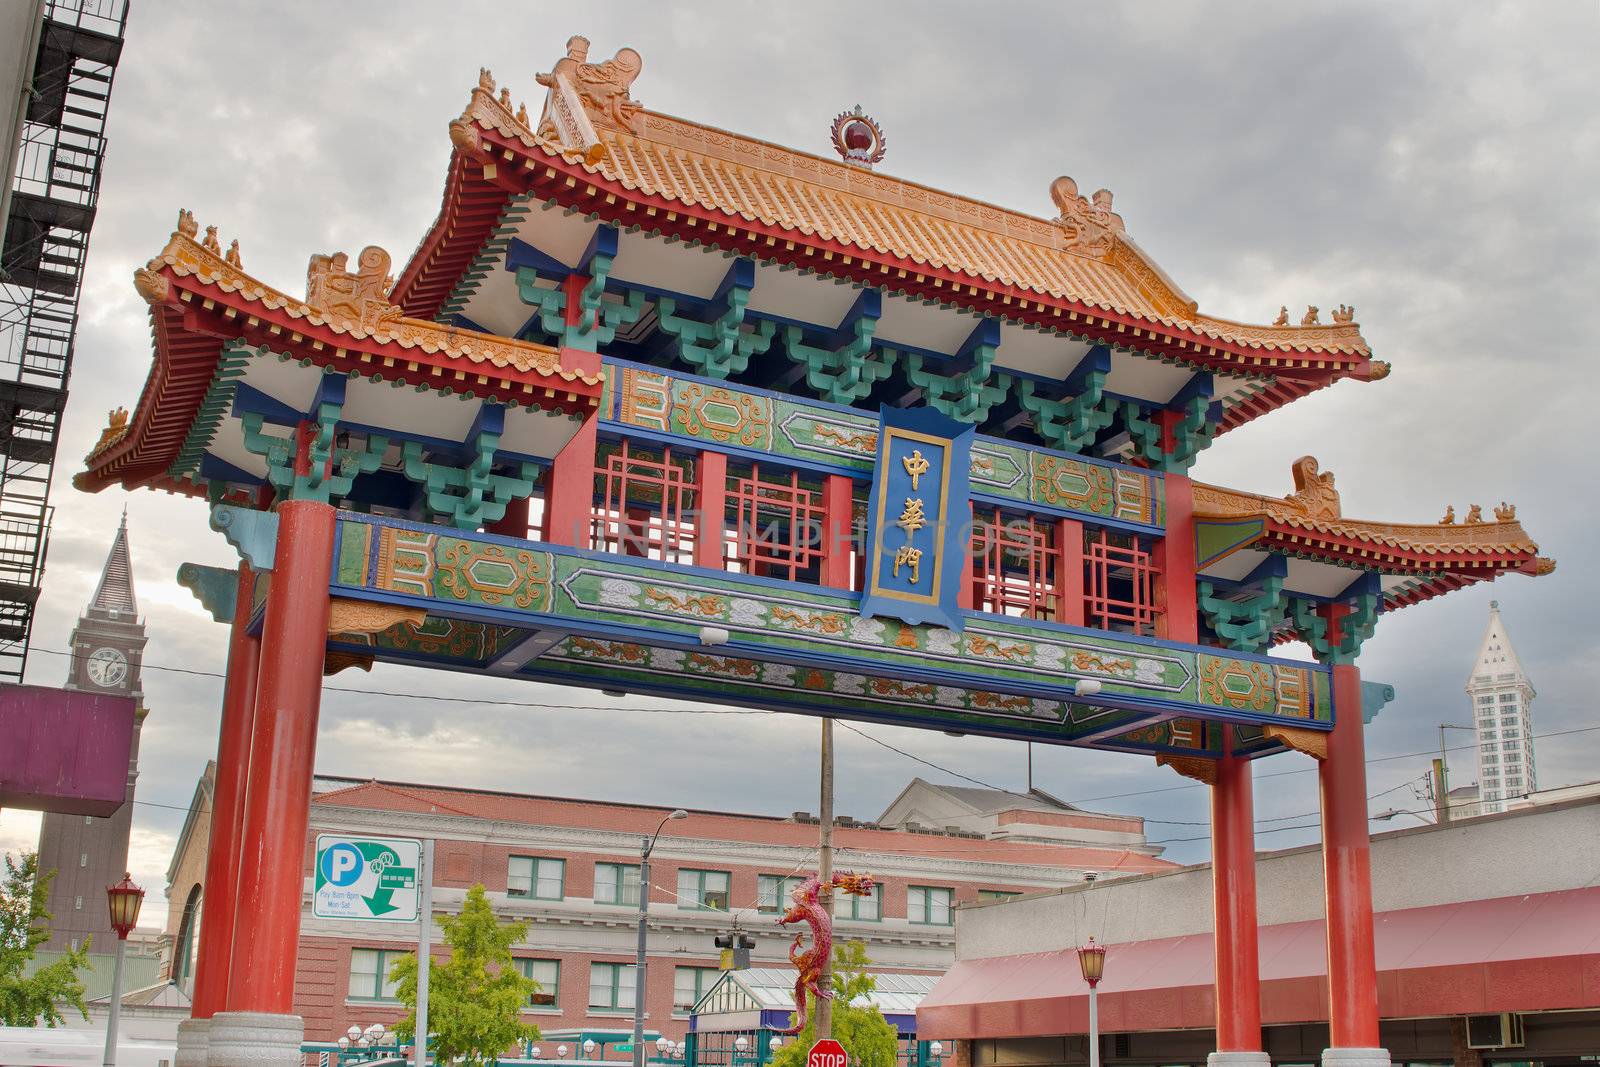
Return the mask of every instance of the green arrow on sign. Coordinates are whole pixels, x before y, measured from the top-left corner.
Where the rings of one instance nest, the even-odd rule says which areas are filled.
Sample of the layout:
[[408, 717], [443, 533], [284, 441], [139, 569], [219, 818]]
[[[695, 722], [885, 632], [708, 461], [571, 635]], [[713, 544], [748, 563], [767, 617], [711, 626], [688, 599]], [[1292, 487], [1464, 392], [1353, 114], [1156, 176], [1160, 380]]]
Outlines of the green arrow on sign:
[[373, 895], [362, 898], [374, 916], [382, 915], [398, 909], [391, 902], [394, 890], [387, 888], [381, 888], [375, 891]]

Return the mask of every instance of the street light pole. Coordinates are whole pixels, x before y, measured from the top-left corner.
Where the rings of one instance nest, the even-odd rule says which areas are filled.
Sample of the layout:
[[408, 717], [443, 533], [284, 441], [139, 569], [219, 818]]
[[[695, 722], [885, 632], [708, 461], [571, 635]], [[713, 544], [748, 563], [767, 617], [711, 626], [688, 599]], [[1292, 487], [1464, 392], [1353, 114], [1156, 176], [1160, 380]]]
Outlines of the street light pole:
[[662, 819], [654, 834], [642, 839], [638, 912], [632, 1055], [633, 1067], [644, 1067], [646, 1057], [643, 1040], [645, 1008], [647, 958], [647, 931], [650, 879], [650, 858], [657, 839], [668, 821], [687, 818], [687, 812], [677, 808]]
[[1089, 1067], [1100, 1067], [1100, 1054], [1097, 1003], [1097, 987], [1103, 975], [1106, 950], [1104, 946], [1096, 945], [1091, 935], [1087, 945], [1080, 947], [1078, 951], [1082, 976], [1089, 986]]
[[124, 880], [107, 888], [110, 923], [118, 938], [116, 950], [103, 1063], [105, 1067], [115, 1067], [120, 1017], [126, 938], [136, 925], [145, 890], [132, 883], [130, 874], [125, 873]]

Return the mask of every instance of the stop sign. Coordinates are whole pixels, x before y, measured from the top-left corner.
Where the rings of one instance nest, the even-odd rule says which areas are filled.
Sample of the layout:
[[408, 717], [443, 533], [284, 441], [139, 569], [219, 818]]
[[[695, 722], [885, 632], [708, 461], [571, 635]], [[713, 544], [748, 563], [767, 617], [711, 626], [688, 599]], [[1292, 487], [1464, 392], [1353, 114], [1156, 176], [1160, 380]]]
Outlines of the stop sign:
[[807, 1067], [847, 1067], [847, 1055], [841, 1044], [834, 1039], [823, 1039], [817, 1041], [811, 1048], [807, 1057]]

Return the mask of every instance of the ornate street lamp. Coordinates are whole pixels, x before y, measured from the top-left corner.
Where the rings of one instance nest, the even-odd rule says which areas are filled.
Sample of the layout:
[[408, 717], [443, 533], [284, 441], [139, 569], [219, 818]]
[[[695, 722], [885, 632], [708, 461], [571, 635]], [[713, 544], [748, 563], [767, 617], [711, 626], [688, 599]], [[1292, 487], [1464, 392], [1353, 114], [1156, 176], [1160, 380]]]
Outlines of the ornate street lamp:
[[1103, 976], [1106, 948], [1102, 945], [1097, 945], [1091, 935], [1087, 945], [1080, 947], [1078, 952], [1082, 977], [1089, 986], [1089, 1067], [1100, 1067], [1100, 1056], [1097, 1005], [1097, 987]]
[[116, 952], [104, 1057], [104, 1067], [115, 1067], [118, 1035], [126, 939], [136, 925], [145, 891], [133, 883], [127, 872], [119, 883], [107, 888], [110, 923], [118, 938]]

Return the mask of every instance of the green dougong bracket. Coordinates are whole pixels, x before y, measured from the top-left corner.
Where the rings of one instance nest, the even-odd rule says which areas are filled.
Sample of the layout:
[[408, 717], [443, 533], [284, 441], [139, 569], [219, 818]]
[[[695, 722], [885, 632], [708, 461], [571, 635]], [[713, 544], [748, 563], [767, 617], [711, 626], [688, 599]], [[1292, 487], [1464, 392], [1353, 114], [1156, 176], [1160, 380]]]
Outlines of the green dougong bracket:
[[596, 253], [589, 262], [590, 276], [580, 293], [578, 323], [566, 329], [566, 346], [595, 352], [599, 345], [609, 345], [619, 328], [637, 322], [644, 310], [644, 292], [630, 288], [622, 302], [603, 300], [607, 280], [614, 258], [611, 254]]
[[1110, 425], [1114, 412], [1103, 403], [1102, 392], [1106, 374], [1097, 370], [1084, 376], [1084, 391], [1068, 400], [1058, 401], [1037, 394], [1034, 381], [1020, 378], [1016, 383], [1018, 400], [1021, 407], [1032, 414], [1034, 429], [1045, 442], [1066, 452], [1082, 454], [1093, 444], [1101, 430]]
[[433, 515], [459, 529], [473, 530], [503, 518], [510, 500], [531, 496], [538, 471], [536, 463], [519, 463], [517, 475], [494, 474], [492, 470], [501, 435], [502, 422], [486, 419], [482, 427], [469, 438], [468, 445], [473, 457], [464, 468], [425, 461], [421, 442], [407, 441], [403, 443], [404, 472], [407, 478], [423, 487], [427, 507]]
[[567, 331], [565, 312], [566, 308], [566, 295], [563, 287], [545, 288], [537, 284], [540, 276], [533, 267], [518, 267], [516, 274], [519, 296], [523, 303], [535, 308], [539, 319], [539, 327], [545, 333], [556, 338], [564, 338]]
[[1263, 580], [1261, 589], [1242, 602], [1231, 601], [1215, 595], [1215, 588], [1211, 582], [1201, 581], [1198, 586], [1198, 604], [1212, 630], [1233, 651], [1260, 652], [1269, 645], [1273, 631], [1282, 623], [1287, 607], [1282, 592], [1283, 581], [1282, 577], [1272, 576]]
[[998, 345], [981, 344], [971, 347], [972, 367], [962, 374], [947, 377], [926, 369], [923, 357], [917, 353], [898, 353], [894, 350], [885, 349], [886, 357], [897, 355], [903, 357], [908, 381], [922, 390], [928, 403], [943, 414], [962, 422], [980, 424], [986, 420], [992, 408], [1004, 400], [1010, 390], [1011, 378], [1006, 374], [994, 375], [993, 369], [998, 350]]
[[268, 479], [282, 498], [308, 500], [329, 503], [348, 494], [356, 475], [376, 471], [388, 446], [388, 437], [370, 434], [362, 447], [352, 448], [336, 443], [336, 432], [343, 403], [324, 401], [317, 406], [315, 435], [308, 445], [308, 472], [301, 476], [294, 472], [295, 436], [281, 437], [263, 432], [264, 415], [247, 411], [241, 418], [245, 449], [266, 460]]
[[785, 349], [790, 360], [805, 367], [807, 384], [816, 392], [819, 398], [832, 403], [848, 405], [868, 395], [874, 385], [889, 375], [892, 366], [888, 359], [869, 359], [877, 319], [860, 315], [852, 325], [853, 338], [840, 349], [832, 350], [802, 343], [803, 329], [793, 326], [785, 327]]
[[765, 353], [776, 329], [770, 320], [758, 320], [751, 332], [744, 329], [745, 310], [752, 287], [734, 284], [727, 286], [722, 299], [723, 314], [709, 323], [676, 316], [676, 299], [664, 296], [657, 299], [658, 321], [662, 331], [676, 339], [679, 358], [706, 376], [716, 379], [726, 379], [745, 370], [752, 356]]
[[178, 584], [190, 590], [215, 621], [226, 624], [234, 622], [237, 607], [238, 573], [236, 569], [222, 568], [186, 562], [180, 565], [177, 574]]
[[1198, 455], [1214, 438], [1218, 426], [1209, 417], [1211, 402], [1210, 396], [1196, 396], [1184, 402], [1180, 410], [1182, 415], [1173, 426], [1173, 452], [1163, 451], [1161, 427], [1157, 419], [1144, 417], [1138, 404], [1125, 400], [1121, 405], [1123, 422], [1134, 444], [1134, 455], [1165, 472], [1186, 473]]
[[1355, 660], [1364, 642], [1374, 634], [1381, 603], [1381, 593], [1361, 593], [1348, 601], [1351, 610], [1341, 619], [1339, 643], [1335, 644], [1328, 639], [1328, 620], [1318, 612], [1316, 602], [1290, 597], [1291, 613], [1296, 636], [1310, 646], [1317, 661], [1326, 664], [1348, 664]]

